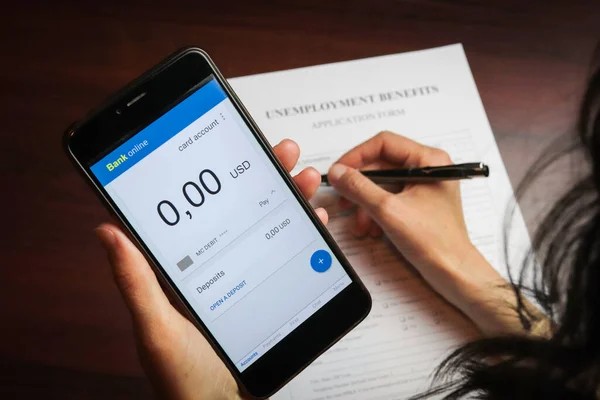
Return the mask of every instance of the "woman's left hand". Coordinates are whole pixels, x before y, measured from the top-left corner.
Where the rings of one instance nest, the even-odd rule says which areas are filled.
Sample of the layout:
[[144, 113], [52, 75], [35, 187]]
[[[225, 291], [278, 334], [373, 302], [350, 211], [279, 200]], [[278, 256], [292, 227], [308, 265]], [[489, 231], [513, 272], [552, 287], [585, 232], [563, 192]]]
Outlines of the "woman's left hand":
[[[233, 399], [242, 397], [235, 380], [200, 331], [171, 304], [162, 289], [153, 271], [143, 255], [121, 230], [115, 224], [103, 224], [96, 229], [96, 233], [107, 252], [116, 283], [131, 314], [135, 331], [139, 357], [143, 367], [160, 397], [172, 399]], [[298, 161], [300, 151], [298, 145], [290, 140], [284, 140], [273, 149], [286, 170], [291, 171]], [[293, 178], [306, 198], [310, 199], [316, 192], [320, 183], [320, 175], [315, 169], [307, 168]], [[327, 213], [322, 209], [316, 209], [317, 213], [323, 222], [327, 224]]]

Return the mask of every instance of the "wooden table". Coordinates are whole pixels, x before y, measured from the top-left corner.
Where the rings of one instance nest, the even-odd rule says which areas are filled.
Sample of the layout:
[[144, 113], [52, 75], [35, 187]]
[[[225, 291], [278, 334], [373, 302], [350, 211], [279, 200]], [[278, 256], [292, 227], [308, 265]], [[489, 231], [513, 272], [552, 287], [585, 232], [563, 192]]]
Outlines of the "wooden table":
[[[2, 58], [0, 78], [2, 218], [0, 285], [0, 398], [118, 399], [151, 397], [151, 392], [137, 362], [128, 315], [112, 282], [104, 255], [92, 234], [92, 228], [109, 216], [77, 175], [61, 152], [60, 141], [63, 129], [112, 92], [182, 45], [196, 44], [207, 49], [227, 77], [414, 50], [462, 41], [513, 183], [518, 183], [527, 166], [551, 138], [570, 130], [595, 43], [600, 37], [600, 2], [596, 1], [389, 1], [340, 1], [230, 2], [220, 0], [211, 6], [199, 1], [184, 5], [151, 6], [152, 1], [129, 6], [105, 1], [68, 5], [33, 5], [26, 1], [16, 9], [3, 9], [0, 23]], [[541, 206], [534, 200], [523, 207], [528, 218]], [[565, 178], [555, 184], [564, 186]]]

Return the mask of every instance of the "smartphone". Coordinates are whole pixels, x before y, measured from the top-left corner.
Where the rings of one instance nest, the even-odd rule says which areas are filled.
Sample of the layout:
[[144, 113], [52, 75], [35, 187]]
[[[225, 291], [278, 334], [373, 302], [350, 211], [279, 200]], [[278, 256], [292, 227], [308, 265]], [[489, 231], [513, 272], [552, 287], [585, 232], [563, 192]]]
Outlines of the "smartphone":
[[146, 256], [163, 284], [183, 306], [192, 322], [202, 331], [246, 394], [262, 399], [273, 394], [366, 317], [371, 307], [370, 295], [328, 232], [278, 160], [264, 136], [208, 55], [199, 48], [186, 48], [171, 56], [127, 86], [84, 119], [67, 130], [64, 139], [66, 153]]

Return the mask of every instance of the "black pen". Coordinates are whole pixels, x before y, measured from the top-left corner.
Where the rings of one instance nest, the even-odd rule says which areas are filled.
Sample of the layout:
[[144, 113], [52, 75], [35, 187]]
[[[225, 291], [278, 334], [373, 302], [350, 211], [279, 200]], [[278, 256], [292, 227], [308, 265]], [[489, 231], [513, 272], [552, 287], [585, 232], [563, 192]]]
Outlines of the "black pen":
[[[489, 177], [489, 167], [481, 162], [476, 162], [441, 166], [431, 166], [420, 168], [394, 169], [382, 170], [369, 170], [360, 172], [374, 182], [380, 184], [400, 183], [409, 182], [420, 182], [469, 179], [480, 177]], [[328, 181], [327, 173], [321, 176], [321, 185], [331, 186]]]

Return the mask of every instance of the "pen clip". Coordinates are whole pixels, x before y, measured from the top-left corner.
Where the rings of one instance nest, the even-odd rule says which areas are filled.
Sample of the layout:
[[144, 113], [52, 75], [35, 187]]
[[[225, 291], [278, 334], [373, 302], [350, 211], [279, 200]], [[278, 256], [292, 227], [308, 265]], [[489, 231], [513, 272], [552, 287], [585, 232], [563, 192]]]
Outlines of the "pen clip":
[[480, 162], [476, 163], [467, 163], [442, 166], [426, 167], [419, 169], [415, 167], [414, 171], [420, 170], [424, 176], [431, 177], [437, 177], [441, 178], [446, 177], [461, 177], [465, 179], [470, 179], [477, 176], [489, 176], [489, 168], [483, 163]]

